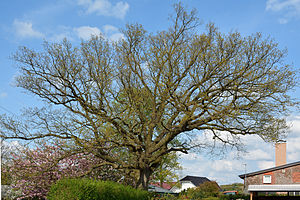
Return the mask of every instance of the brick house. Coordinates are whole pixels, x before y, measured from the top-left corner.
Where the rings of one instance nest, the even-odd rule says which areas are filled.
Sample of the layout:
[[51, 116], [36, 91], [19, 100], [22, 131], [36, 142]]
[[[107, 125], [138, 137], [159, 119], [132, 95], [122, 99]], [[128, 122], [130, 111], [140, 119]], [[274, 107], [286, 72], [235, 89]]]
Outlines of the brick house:
[[[277, 143], [275, 146], [275, 162], [276, 166], [271, 168], [266, 169], [253, 172], [239, 175], [239, 177], [244, 180], [245, 191], [250, 192], [251, 199], [256, 199], [258, 192], [269, 193], [277, 193], [289, 195], [299, 195], [300, 187], [300, 161], [286, 164], [286, 143]], [[300, 199], [300, 196], [296, 197], [289, 197], [289, 199]]]
[[265, 185], [286, 184], [300, 184], [300, 161], [292, 163], [291, 163], [271, 168], [258, 171], [250, 173], [239, 175], [240, 178], [244, 179], [245, 183], [245, 188], [248, 188], [249, 185]]

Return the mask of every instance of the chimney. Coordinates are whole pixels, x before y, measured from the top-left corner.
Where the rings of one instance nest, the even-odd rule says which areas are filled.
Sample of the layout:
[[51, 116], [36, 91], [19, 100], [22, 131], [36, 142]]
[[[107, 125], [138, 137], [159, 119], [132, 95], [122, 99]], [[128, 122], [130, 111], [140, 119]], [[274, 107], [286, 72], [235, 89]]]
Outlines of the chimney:
[[281, 143], [276, 143], [275, 146], [275, 163], [276, 167], [282, 165], [286, 164], [286, 142], [279, 142]]

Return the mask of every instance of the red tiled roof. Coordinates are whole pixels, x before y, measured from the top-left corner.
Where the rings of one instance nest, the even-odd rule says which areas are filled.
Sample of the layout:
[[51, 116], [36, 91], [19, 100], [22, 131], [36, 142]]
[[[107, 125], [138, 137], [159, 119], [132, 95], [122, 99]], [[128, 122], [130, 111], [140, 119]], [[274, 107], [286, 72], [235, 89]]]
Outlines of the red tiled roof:
[[[174, 184], [175, 186], [176, 182], [171, 182], [169, 183], [164, 183], [162, 184], [162, 188], [169, 190], [173, 187]], [[157, 183], [152, 183], [149, 185], [158, 186], [156, 187], [161, 187], [160, 183], [156, 182]]]

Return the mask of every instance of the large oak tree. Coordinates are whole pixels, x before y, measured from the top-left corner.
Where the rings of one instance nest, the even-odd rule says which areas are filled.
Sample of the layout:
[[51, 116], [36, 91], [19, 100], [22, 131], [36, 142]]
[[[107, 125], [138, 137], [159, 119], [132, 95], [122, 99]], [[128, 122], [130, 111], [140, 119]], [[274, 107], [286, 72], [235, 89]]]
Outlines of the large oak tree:
[[[149, 33], [139, 24], [127, 25], [123, 31], [125, 38], [116, 43], [112, 43], [102, 36], [96, 36], [87, 41], [82, 41], [79, 47], [74, 47], [66, 40], [60, 43], [45, 43], [42, 52], [22, 47], [12, 57], [19, 65], [19, 74], [16, 79], [17, 85], [45, 101], [51, 108], [36, 109], [26, 113], [26, 123], [19, 123], [15, 119], [2, 116], [0, 133], [3, 138], [36, 139], [48, 137], [72, 140], [76, 146], [94, 154], [114, 167], [139, 171], [138, 185], [147, 188], [150, 176], [161, 163], [163, 156], [171, 152], [186, 152], [191, 148], [207, 142], [194, 139], [189, 143], [190, 132], [201, 134], [206, 131], [210, 131], [214, 139], [232, 145], [239, 145], [236, 139], [243, 135], [258, 135], [266, 141], [274, 141], [281, 137], [287, 128], [284, 117], [295, 102], [287, 94], [295, 85], [295, 73], [290, 66], [284, 63], [285, 51], [280, 50], [276, 42], [257, 33], [249, 36], [242, 36], [239, 32], [222, 33], [212, 24], [208, 24], [205, 30], [202, 30], [195, 11], [187, 12], [179, 3], [175, 8], [170, 27], [166, 30], [155, 33]], [[120, 155], [116, 158], [115, 151]]]

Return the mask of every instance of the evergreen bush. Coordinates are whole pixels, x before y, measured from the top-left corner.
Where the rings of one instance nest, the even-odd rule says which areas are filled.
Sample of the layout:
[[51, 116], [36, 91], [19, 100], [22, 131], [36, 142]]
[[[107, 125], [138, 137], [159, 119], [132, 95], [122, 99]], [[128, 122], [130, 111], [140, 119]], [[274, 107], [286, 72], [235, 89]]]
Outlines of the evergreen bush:
[[246, 194], [238, 194], [234, 195], [222, 195], [220, 196], [220, 200], [234, 200], [241, 199], [248, 200], [250, 199], [250, 195]]
[[146, 191], [133, 188], [129, 186], [125, 186], [118, 183], [106, 181], [99, 181], [87, 179], [63, 179], [52, 185], [47, 197], [47, 199], [52, 200], [144, 200], [149, 199], [150, 194]]

